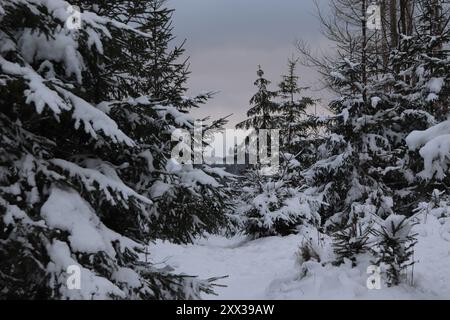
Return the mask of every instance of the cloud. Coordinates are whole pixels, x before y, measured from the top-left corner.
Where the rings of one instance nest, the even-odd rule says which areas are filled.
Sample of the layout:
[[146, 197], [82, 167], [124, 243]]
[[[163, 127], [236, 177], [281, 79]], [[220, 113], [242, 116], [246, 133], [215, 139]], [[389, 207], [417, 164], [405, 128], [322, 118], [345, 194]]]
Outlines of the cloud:
[[[313, 0], [170, 0], [168, 5], [176, 9], [174, 20], [175, 32], [179, 39], [187, 39], [186, 50], [191, 59], [191, 76], [189, 84], [192, 93], [208, 90], [221, 92], [204, 107], [193, 112], [195, 116], [202, 117], [209, 115], [216, 118], [233, 113], [234, 115], [230, 120], [230, 127], [243, 120], [249, 106], [248, 101], [257, 89], [253, 85], [256, 78], [257, 65], [262, 65], [269, 80], [273, 81], [272, 89], [275, 89], [281, 74], [285, 72], [288, 57], [296, 53], [295, 40], [301, 38], [307, 41], [314, 47], [324, 46], [326, 42], [320, 33], [320, 27], [314, 15]], [[298, 69], [302, 86], [318, 87], [318, 78], [316, 73], [312, 70], [303, 67]], [[328, 98], [327, 93], [311, 91], [307, 94], [320, 98]]]

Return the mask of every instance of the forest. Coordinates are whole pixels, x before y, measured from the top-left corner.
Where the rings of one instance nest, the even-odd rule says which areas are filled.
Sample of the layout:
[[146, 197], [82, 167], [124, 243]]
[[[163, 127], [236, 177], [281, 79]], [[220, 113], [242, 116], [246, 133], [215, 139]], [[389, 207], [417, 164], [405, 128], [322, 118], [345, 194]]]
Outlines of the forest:
[[[276, 299], [450, 299], [450, 1], [446, 0], [326, 0], [326, 11], [317, 4], [317, 18], [333, 50], [321, 51], [299, 38], [280, 78], [270, 79], [256, 60], [254, 90], [247, 106], [247, 117], [231, 128], [227, 117], [197, 119], [191, 112], [199, 108], [207, 110], [216, 93], [207, 91], [192, 96], [188, 86], [191, 72], [185, 40], [175, 37], [174, 10], [166, 0], [0, 0], [0, 300], [107, 300]], [[223, 164], [208, 163], [195, 149], [210, 145], [226, 128], [254, 133], [228, 150]], [[305, 66], [318, 72], [324, 89], [333, 95], [324, 115], [313, 111], [324, 102], [309, 92], [300, 72]], [[187, 151], [190, 157], [176, 157]]]

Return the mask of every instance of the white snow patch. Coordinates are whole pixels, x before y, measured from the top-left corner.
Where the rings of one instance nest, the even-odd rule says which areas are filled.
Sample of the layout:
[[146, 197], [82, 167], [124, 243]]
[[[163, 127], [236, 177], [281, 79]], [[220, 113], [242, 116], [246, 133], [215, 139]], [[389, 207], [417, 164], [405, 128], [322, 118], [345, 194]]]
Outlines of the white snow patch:
[[66, 284], [69, 279], [70, 274], [66, 272], [70, 266], [79, 266], [79, 264], [72, 258], [68, 245], [64, 242], [56, 240], [52, 244], [47, 246], [47, 251], [51, 261], [47, 266], [47, 271], [54, 275], [50, 280], [51, 284], [61, 295], [63, 299], [82, 300], [104, 300], [109, 299], [114, 296], [122, 298], [125, 298], [125, 293], [107, 279], [99, 276], [87, 269], [80, 266], [81, 276], [80, 279], [80, 289], [71, 290], [65, 285], [58, 285], [61, 284]]
[[115, 259], [116, 253], [112, 245], [112, 241], [119, 241], [121, 248], [128, 248], [132, 249], [141, 247], [139, 244], [127, 238], [121, 236], [115, 232], [107, 228], [100, 220], [93, 209], [78, 193], [73, 190], [63, 190], [56, 187], [52, 187], [49, 197], [41, 209], [41, 215], [47, 226], [61, 230], [69, 233], [68, 239], [73, 251], [87, 253], [94, 253], [102, 251], [106, 252], [112, 259]]
[[204, 278], [215, 276], [230, 275], [220, 282], [228, 287], [215, 289], [219, 296], [203, 296], [207, 299], [236, 299], [240, 300], [253, 299], [446, 299], [450, 298], [450, 239], [445, 237], [450, 235], [450, 219], [440, 222], [430, 214], [427, 219], [423, 219], [411, 231], [419, 234], [414, 257], [417, 262], [414, 266], [414, 285], [405, 284], [389, 288], [384, 284], [380, 290], [369, 290], [366, 285], [368, 277], [367, 268], [370, 263], [369, 257], [355, 269], [348, 265], [334, 266], [311, 261], [298, 265], [296, 255], [300, 245], [306, 239], [298, 234], [285, 237], [271, 237], [250, 241], [241, 236], [230, 239], [214, 236], [198, 241], [193, 245], [176, 245], [168, 242], [158, 241], [150, 247], [154, 261], [166, 261], [178, 271]]
[[407, 144], [411, 150], [415, 150], [422, 146], [423, 146], [420, 150], [420, 154], [424, 160], [424, 170], [420, 175], [428, 179], [434, 176], [438, 179], [444, 179], [448, 173], [450, 158], [450, 120], [447, 120], [424, 131], [413, 131], [406, 139]]
[[101, 251], [108, 252], [109, 256], [114, 256], [115, 252], [110, 242], [105, 238], [104, 233], [106, 229], [87, 202], [80, 197], [77, 192], [64, 191], [54, 187], [51, 191], [50, 196], [41, 209], [41, 214], [49, 227], [59, 229], [70, 233], [69, 240], [72, 249], [77, 252], [94, 253]]

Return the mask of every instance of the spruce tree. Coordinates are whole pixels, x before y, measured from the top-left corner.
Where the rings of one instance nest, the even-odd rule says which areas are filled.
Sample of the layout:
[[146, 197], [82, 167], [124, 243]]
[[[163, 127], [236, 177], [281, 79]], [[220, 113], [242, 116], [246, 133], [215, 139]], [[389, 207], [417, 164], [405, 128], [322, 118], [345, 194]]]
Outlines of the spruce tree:
[[[377, 31], [368, 30], [365, 11], [369, 2], [365, 0], [357, 1], [358, 17], [351, 13], [353, 9], [345, 6], [346, 0], [333, 1], [336, 11], [336, 20], [330, 22], [324, 21], [329, 38], [339, 43], [337, 57], [328, 57], [324, 60], [315, 60], [304, 47], [299, 48], [315, 65], [320, 67], [330, 87], [339, 97], [330, 103], [331, 116], [318, 119], [324, 126], [327, 136], [318, 149], [321, 159], [305, 172], [304, 176], [310, 188], [323, 199], [322, 218], [327, 229], [334, 232], [334, 245], [339, 256], [352, 257], [361, 252], [361, 245], [351, 249], [350, 239], [357, 235], [353, 230], [354, 208], [365, 207], [367, 219], [363, 219], [363, 230], [370, 227], [370, 220], [385, 219], [385, 228], [395, 229], [402, 224], [397, 222], [393, 228], [390, 222], [401, 215], [411, 216], [417, 204], [427, 198], [439, 179], [447, 168], [443, 156], [447, 147], [444, 136], [446, 132], [446, 121], [436, 126], [436, 120], [445, 118], [448, 113], [445, 108], [448, 97], [448, 53], [445, 49], [448, 43], [448, 32], [439, 21], [447, 21], [448, 11], [438, 9], [441, 1], [419, 1], [418, 11], [414, 17], [405, 15], [405, 7], [401, 9], [401, 22], [391, 34], [391, 44], [387, 46], [386, 37], [382, 42], [384, 52], [380, 50]], [[388, 258], [400, 264], [392, 267], [390, 278], [395, 285], [399, 283], [399, 272], [407, 262], [410, 253], [396, 253]], [[393, 249], [385, 243], [392, 241], [385, 231], [380, 232], [381, 241], [374, 246], [385, 252]], [[425, 166], [416, 153], [421, 146], [420, 154], [425, 158]], [[425, 185], [422, 177], [427, 177], [430, 183]], [[403, 247], [400, 243], [391, 243], [393, 247]], [[419, 130], [410, 134], [412, 128]]]
[[282, 76], [282, 80], [279, 84], [279, 88], [278, 95], [281, 100], [278, 115], [279, 120], [278, 123], [280, 130], [280, 139], [281, 161], [286, 171], [286, 177], [290, 185], [303, 185], [304, 182], [300, 172], [311, 166], [318, 158], [317, 156], [318, 152], [317, 148], [320, 144], [317, 135], [320, 125], [318, 125], [316, 115], [309, 114], [307, 110], [318, 102], [312, 98], [305, 96], [301, 96], [302, 92], [308, 88], [299, 87], [299, 76], [295, 73], [299, 59], [288, 59], [288, 73]]
[[[148, 162], [135, 160], [138, 153], [145, 157], [145, 149], [138, 140], [125, 133], [125, 127], [133, 128], [139, 120], [148, 121], [146, 111], [141, 111], [135, 119], [122, 114], [122, 121], [114, 121], [111, 98], [116, 94], [117, 74], [107, 71], [108, 63], [114, 59], [128, 60], [124, 50], [109, 50], [120, 47], [110, 34], [132, 33], [145, 37], [149, 36], [113, 19], [114, 15], [107, 11], [102, 17], [86, 9], [90, 8], [98, 13], [109, 6], [103, 2], [81, 2], [82, 29], [73, 31], [64, 26], [70, 15], [65, 1], [42, 2], [13, 0], [0, 2], [0, 186], [0, 298], [55, 299], [153, 299], [198, 298], [201, 290], [210, 292], [210, 284], [160, 270], [142, 258], [150, 238], [153, 201], [136, 189], [127, 173], [130, 164], [136, 172], [149, 166]], [[81, 272], [81, 290], [71, 290], [67, 285], [71, 266], [79, 267]], [[140, 110], [148, 105], [148, 100], [127, 98], [122, 105], [123, 110], [135, 107]]]
[[[140, 31], [152, 35], [148, 37], [133, 37], [132, 41], [128, 41], [129, 50], [136, 62], [131, 66], [126, 66], [122, 73], [130, 73], [137, 94], [148, 96], [152, 102], [125, 111], [122, 102], [115, 103], [112, 113], [119, 122], [123, 117], [123, 111], [130, 114], [126, 117], [139, 120], [125, 131], [141, 143], [145, 150], [136, 156], [137, 161], [146, 161], [148, 165], [146, 170], [137, 172], [132, 166], [126, 169], [132, 177], [135, 188], [153, 200], [151, 228], [152, 237], [170, 240], [179, 243], [191, 243], [196, 236], [217, 232], [227, 225], [227, 216], [229, 192], [226, 187], [228, 176], [222, 172], [205, 165], [193, 164], [193, 158], [187, 163], [176, 163], [172, 157], [172, 150], [177, 146], [177, 141], [172, 141], [173, 136], [178, 132], [188, 133], [194, 138], [194, 127], [195, 119], [189, 115], [190, 109], [204, 103], [212, 96], [208, 93], [192, 97], [187, 97], [188, 61], [183, 57], [184, 51], [183, 45], [173, 46], [172, 14], [174, 10], [167, 8], [165, 0], [153, 0], [145, 3], [145, 9], [138, 14], [132, 10], [132, 19]], [[219, 119], [210, 124], [202, 123], [202, 131], [220, 130], [227, 121]], [[193, 154], [194, 142], [204, 146], [208, 137], [202, 137], [202, 141], [195, 142], [193, 138], [188, 151]]]
[[443, 22], [448, 20], [449, 10], [442, 10], [442, 1], [424, 0], [418, 2], [414, 23], [415, 31], [408, 35], [401, 35], [397, 47], [391, 53], [389, 57], [390, 69], [385, 77], [390, 79], [388, 95], [396, 104], [398, 109], [395, 126], [401, 130], [396, 129], [397, 133], [395, 148], [403, 160], [398, 163], [403, 174], [402, 183], [398, 183], [400, 175], [390, 172], [386, 176], [395, 186], [397, 195], [394, 199], [397, 213], [409, 216], [419, 202], [426, 201], [434, 188], [439, 188], [439, 179], [425, 179], [420, 173], [423, 169], [422, 159], [416, 150], [423, 145], [419, 142], [411, 143], [409, 135], [412, 131], [419, 132], [427, 129], [446, 119], [449, 113], [448, 109], [449, 97], [449, 82], [448, 57], [449, 27]]
[[286, 147], [286, 151], [290, 150], [294, 151], [292, 153], [298, 152], [301, 147], [298, 146], [311, 134], [310, 130], [311, 130], [309, 119], [308, 108], [314, 106], [316, 101], [309, 97], [298, 97], [306, 88], [299, 87], [299, 77], [296, 72], [298, 61], [292, 58], [288, 60], [288, 73], [282, 76], [282, 80], [279, 85], [279, 90], [278, 95], [282, 100], [279, 110], [280, 114], [280, 126], [282, 129], [281, 137], [282, 137], [281, 145]]
[[414, 247], [417, 242], [415, 236], [411, 231], [413, 224], [408, 218], [400, 215], [391, 215], [379, 225], [379, 230], [374, 231], [378, 237], [378, 242], [374, 251], [377, 258], [374, 262], [375, 264], [383, 267], [382, 269], [386, 272], [388, 286], [395, 286], [405, 281], [407, 268], [414, 264], [413, 257]]
[[[333, 116], [317, 119], [323, 124], [328, 136], [318, 149], [321, 159], [309, 169], [305, 176], [310, 185], [320, 193], [328, 205], [323, 207], [325, 218], [336, 213], [346, 220], [353, 203], [377, 205], [377, 214], [384, 218], [394, 212], [401, 214], [410, 215], [420, 197], [413, 185], [418, 182], [414, 176], [418, 166], [415, 155], [409, 152], [405, 140], [412, 128], [422, 130], [434, 124], [441, 112], [437, 105], [445, 105], [432, 90], [447, 76], [444, 61], [448, 54], [437, 49], [445, 47], [446, 38], [438, 35], [431, 36], [422, 29], [423, 24], [421, 16], [426, 12], [421, 9], [413, 22], [417, 32], [401, 28], [394, 46], [384, 48], [385, 52], [380, 51], [377, 31], [368, 30], [363, 8], [367, 8], [368, 1], [361, 0], [356, 7], [359, 11], [361, 19], [354, 19], [344, 5], [344, 1], [338, 1], [336, 24], [326, 23], [325, 27], [332, 41], [340, 41], [338, 59], [329, 56], [321, 66], [330, 88], [338, 94], [339, 98], [331, 102], [330, 106]], [[340, 33], [343, 23], [348, 23], [348, 33]], [[444, 80], [441, 99], [447, 99]], [[433, 55], [442, 59], [429, 58]], [[431, 61], [437, 65], [431, 66]]]
[[264, 72], [260, 65], [257, 72], [258, 78], [254, 84], [258, 89], [257, 93], [251, 98], [250, 103], [253, 106], [248, 110], [247, 115], [248, 119], [238, 124], [236, 127], [240, 129], [252, 129], [256, 130], [263, 129], [278, 129], [277, 116], [277, 112], [279, 112], [279, 105], [274, 101], [277, 96], [277, 92], [269, 90], [268, 86], [272, 83], [264, 77]]
[[[197, 236], [217, 232], [227, 224], [228, 192], [226, 188], [227, 178], [223, 173], [206, 166], [175, 163], [172, 158], [172, 150], [177, 146], [177, 141], [171, 141], [177, 132], [189, 133], [193, 137], [195, 119], [189, 115], [190, 108], [199, 106], [210, 98], [210, 94], [203, 94], [193, 97], [188, 97], [186, 83], [189, 75], [187, 60], [182, 58], [184, 51], [182, 46], [173, 48], [172, 19], [173, 10], [166, 8], [166, 1], [154, 0], [145, 2], [135, 0], [114, 3], [102, 2], [94, 8], [97, 12], [116, 17], [121, 22], [135, 27], [139, 32], [131, 33], [112, 32], [116, 42], [110, 41], [103, 46], [110, 58], [106, 61], [97, 61], [91, 65], [95, 71], [90, 83], [96, 99], [101, 106], [118, 123], [125, 133], [139, 143], [141, 148], [125, 155], [128, 165], [120, 168], [121, 174], [127, 177], [127, 181], [133, 188], [153, 201], [151, 209], [149, 227], [152, 237], [171, 240], [178, 243], [191, 242]], [[225, 123], [223, 118], [201, 126], [203, 130], [220, 130]], [[111, 87], [112, 81], [103, 81], [103, 74], [111, 75], [118, 84]], [[206, 144], [207, 137], [203, 137], [202, 145]], [[193, 139], [189, 152], [193, 153]], [[83, 7], [88, 8], [90, 3], [86, 3]]]
[[320, 224], [320, 217], [318, 213], [319, 205], [316, 198], [307, 194], [302, 193], [299, 189], [289, 183], [289, 180], [284, 177], [281, 172], [272, 176], [262, 176], [261, 171], [253, 169], [247, 172], [244, 179], [239, 182], [241, 191], [235, 205], [237, 213], [241, 216], [243, 232], [253, 238], [258, 238], [272, 236], [285, 236], [299, 232], [302, 227], [308, 228], [312, 227], [314, 228]]
[[181, 111], [188, 112], [190, 108], [198, 107], [212, 97], [212, 93], [207, 92], [193, 97], [187, 97], [187, 83], [189, 76], [189, 58], [185, 57], [184, 41], [175, 45], [176, 38], [173, 33], [173, 14], [175, 10], [167, 8], [167, 0], [135, 1], [131, 10], [122, 10], [121, 21], [128, 24], [135, 25], [140, 31], [153, 35], [147, 38], [132, 36], [123, 40], [128, 45], [127, 53], [133, 61], [133, 65], [125, 65], [126, 73], [131, 76], [134, 90], [139, 95], [146, 95], [151, 96], [152, 100], [164, 105], [172, 105]]
[[357, 266], [357, 260], [358, 256], [369, 251], [370, 247], [370, 235], [373, 233], [371, 224], [365, 222], [361, 216], [364, 215], [361, 207], [355, 206], [352, 211], [349, 219], [344, 226], [338, 225], [338, 224], [331, 226], [337, 231], [332, 234], [333, 242], [333, 249], [336, 256], [336, 264], [340, 264], [346, 262], [346, 259], [351, 261], [353, 267]]
[[400, 156], [395, 149], [395, 140], [397, 136], [395, 124], [396, 108], [390, 97], [383, 93], [384, 82], [376, 80], [376, 76], [371, 77], [363, 83], [361, 65], [357, 60], [346, 59], [337, 65], [336, 69], [330, 73], [331, 81], [340, 92], [341, 96], [329, 104], [333, 115], [322, 120], [328, 134], [322, 145], [318, 148], [322, 158], [306, 171], [305, 176], [307, 181], [324, 199], [323, 215], [325, 219], [337, 213], [335, 218], [347, 220], [354, 204], [371, 204], [376, 206], [378, 215], [385, 217], [391, 213], [393, 191], [390, 185], [385, 182], [383, 168], [390, 167], [396, 171], [395, 164], [400, 160]]
[[[242, 228], [245, 233], [254, 238], [280, 235], [285, 236], [299, 231], [301, 227], [309, 227], [318, 225], [320, 220], [317, 211], [318, 205], [315, 198], [301, 192], [299, 186], [296, 182], [298, 166], [298, 162], [294, 156], [287, 153], [288, 149], [286, 138], [281, 141], [273, 141], [273, 137], [269, 137], [266, 153], [269, 153], [271, 143], [280, 143], [279, 167], [267, 173], [263, 163], [253, 164], [249, 167], [243, 178], [238, 181], [240, 193], [235, 201], [236, 210], [242, 221]], [[262, 129], [272, 129], [289, 128], [287, 122], [290, 115], [294, 117], [293, 121], [299, 121], [297, 110], [298, 104], [294, 99], [284, 104], [284, 109], [280, 108], [280, 103], [276, 102], [279, 92], [269, 90], [270, 81], [264, 78], [264, 73], [260, 67], [257, 73], [258, 77], [254, 85], [258, 87], [258, 91], [250, 100], [251, 107], [247, 114], [248, 119], [237, 125], [238, 128], [253, 129], [256, 134]], [[296, 87], [297, 79], [292, 68], [292, 74], [286, 77], [282, 85], [282, 90], [286, 96], [290, 92], [295, 96], [298, 88]], [[248, 142], [257, 143], [259, 148], [258, 153], [261, 153], [263, 147], [258, 143], [259, 137], [253, 135]], [[257, 151], [246, 149], [248, 153]], [[299, 132], [291, 130], [293, 135]]]

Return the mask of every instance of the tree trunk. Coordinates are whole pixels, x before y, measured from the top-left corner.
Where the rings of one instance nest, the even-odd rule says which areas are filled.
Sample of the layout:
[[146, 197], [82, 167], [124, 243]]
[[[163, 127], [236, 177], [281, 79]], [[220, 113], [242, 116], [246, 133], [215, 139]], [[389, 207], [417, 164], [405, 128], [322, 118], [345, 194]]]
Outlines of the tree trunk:
[[408, 17], [407, 10], [407, 4], [408, 0], [400, 0], [400, 34], [407, 35], [407, 21]]
[[433, 19], [433, 26], [432, 35], [437, 35], [441, 34], [442, 30], [442, 22], [443, 24], [442, 17], [442, 1], [440, 0], [434, 0], [432, 1], [432, 5], [433, 15], [432, 13]]
[[398, 44], [398, 37], [397, 16], [397, 0], [389, 0], [389, 12], [390, 20], [389, 18], [390, 27], [391, 47], [392, 48], [397, 48]]
[[408, 3], [407, 4], [406, 8], [407, 12], [407, 33], [408, 35], [412, 35], [414, 30], [414, 20], [415, 0], [410, 0], [406, 2]]
[[387, 5], [386, 0], [382, 0], [380, 4], [381, 26], [381, 41], [382, 49], [381, 47], [382, 52], [383, 70], [386, 70], [388, 63], [388, 56], [389, 48], [387, 31], [388, 29], [388, 24]]
[[367, 22], [366, 13], [368, 8], [367, 6], [367, 2], [366, 0], [362, 0], [361, 5], [362, 3], [362, 19], [361, 23], [362, 27], [362, 49], [361, 54], [362, 58], [361, 62], [362, 72], [362, 81], [364, 86], [363, 93], [362, 92], [364, 103], [367, 99], [365, 86], [367, 85]]

